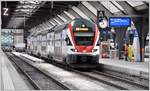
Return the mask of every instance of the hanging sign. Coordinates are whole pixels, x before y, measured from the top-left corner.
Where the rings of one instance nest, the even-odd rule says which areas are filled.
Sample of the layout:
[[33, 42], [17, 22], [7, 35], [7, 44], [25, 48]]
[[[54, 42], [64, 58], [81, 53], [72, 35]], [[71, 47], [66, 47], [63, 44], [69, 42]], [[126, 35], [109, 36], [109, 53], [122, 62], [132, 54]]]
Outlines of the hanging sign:
[[4, 16], [8, 16], [9, 14], [8, 15], [9, 8], [3, 8], [3, 14]]
[[129, 17], [110, 17], [109, 20], [109, 26], [112, 27], [127, 27], [131, 26], [131, 18]]

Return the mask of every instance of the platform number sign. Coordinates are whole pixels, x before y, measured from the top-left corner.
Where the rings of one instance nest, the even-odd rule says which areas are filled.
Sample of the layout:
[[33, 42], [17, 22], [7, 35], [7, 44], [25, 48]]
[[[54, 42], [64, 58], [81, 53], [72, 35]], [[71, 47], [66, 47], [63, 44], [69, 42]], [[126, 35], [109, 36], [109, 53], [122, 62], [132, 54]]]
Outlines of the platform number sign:
[[4, 16], [8, 16], [9, 14], [8, 15], [9, 8], [3, 8], [3, 14]]

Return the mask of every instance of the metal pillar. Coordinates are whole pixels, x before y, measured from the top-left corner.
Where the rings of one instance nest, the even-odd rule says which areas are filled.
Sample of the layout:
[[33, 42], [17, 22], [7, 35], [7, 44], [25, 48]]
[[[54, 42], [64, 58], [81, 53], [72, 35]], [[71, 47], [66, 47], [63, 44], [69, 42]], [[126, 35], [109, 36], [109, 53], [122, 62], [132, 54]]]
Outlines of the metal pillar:
[[127, 28], [128, 27], [116, 27], [115, 29], [114, 27], [116, 34], [115, 38], [116, 36], [116, 42], [118, 45], [119, 55], [119, 59], [121, 59], [123, 54], [122, 52], [124, 40], [123, 40], [125, 36]]
[[146, 40], [145, 42], [146, 38], [147, 34], [148, 34], [149, 28], [149, 20], [147, 15], [144, 16], [143, 14], [144, 17], [137, 17], [133, 18], [133, 22], [135, 23], [135, 26], [137, 30], [139, 35], [140, 49], [140, 60], [141, 58], [140, 62], [144, 62], [144, 56], [145, 50], [145, 46]]
[[[0, 14], [0, 51], [1, 53], [1, 27], [2, 23], [1, 22], [2, 22], [1, 18], [2, 19]], [[1, 1], [0, 3], [0, 11], [1, 9]]]
[[27, 48], [27, 38], [30, 34], [31, 33], [26, 30], [24, 30], [24, 38], [25, 48]]

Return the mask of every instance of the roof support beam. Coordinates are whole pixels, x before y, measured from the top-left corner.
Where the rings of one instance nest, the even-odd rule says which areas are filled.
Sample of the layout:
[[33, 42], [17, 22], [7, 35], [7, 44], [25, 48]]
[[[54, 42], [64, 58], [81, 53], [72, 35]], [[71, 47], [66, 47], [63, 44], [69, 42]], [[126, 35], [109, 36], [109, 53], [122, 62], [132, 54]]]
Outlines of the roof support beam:
[[76, 18], [73, 16], [73, 15], [66, 11], [64, 11], [64, 15], [65, 14], [70, 18], [71, 18], [72, 20]]
[[57, 15], [63, 22], [67, 22], [67, 20], [63, 17], [59, 15]]
[[79, 15], [83, 18], [88, 19], [86, 20], [90, 20], [90, 18], [85, 15], [80, 9], [74, 6], [71, 8]]
[[54, 26], [57, 24], [51, 21], [53, 20], [48, 21]]
[[82, 2], [81, 2], [87, 9], [88, 7], [88, 11], [89, 10], [96, 16], [97, 16], [97, 12], [96, 8], [91, 5], [91, 4], [86, 1]]
[[62, 23], [55, 18], [53, 18], [54, 22], [55, 20], [60, 26], [61, 24]]

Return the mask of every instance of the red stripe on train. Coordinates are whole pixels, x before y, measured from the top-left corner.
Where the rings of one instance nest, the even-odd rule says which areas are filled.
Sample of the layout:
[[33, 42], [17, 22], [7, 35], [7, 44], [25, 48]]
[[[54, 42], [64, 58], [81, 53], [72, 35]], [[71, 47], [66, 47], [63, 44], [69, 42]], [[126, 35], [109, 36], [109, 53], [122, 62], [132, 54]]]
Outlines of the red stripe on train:
[[71, 22], [68, 26], [68, 28], [70, 32], [73, 43], [75, 47], [76, 50], [76, 46], [74, 37], [72, 27]]

